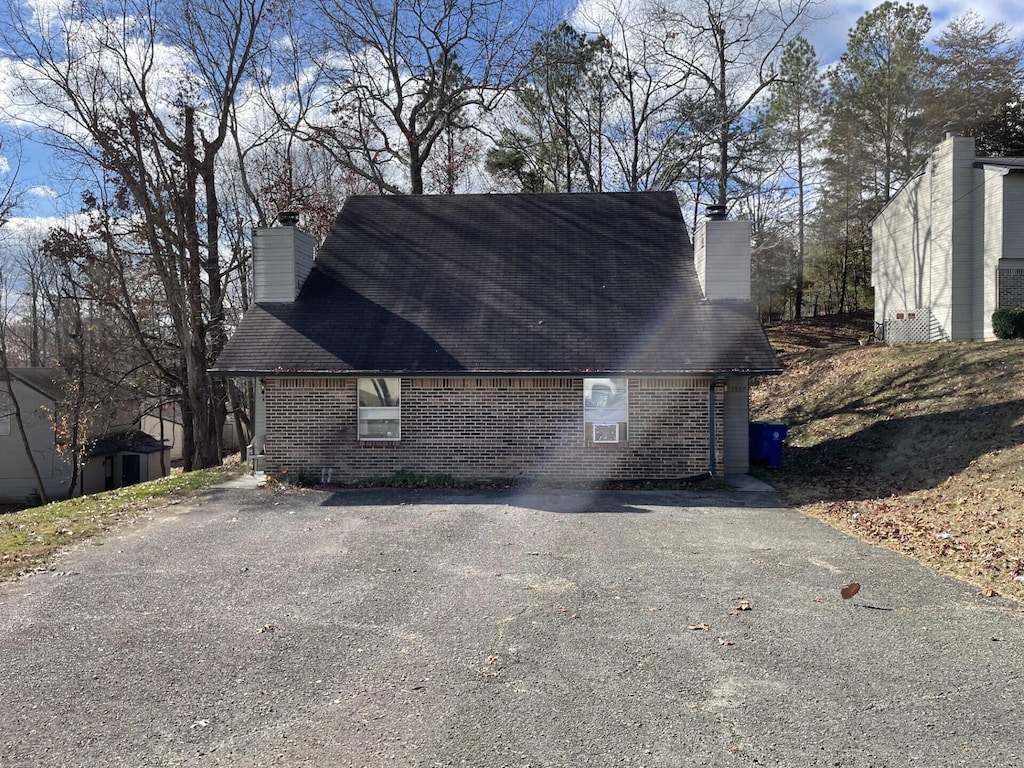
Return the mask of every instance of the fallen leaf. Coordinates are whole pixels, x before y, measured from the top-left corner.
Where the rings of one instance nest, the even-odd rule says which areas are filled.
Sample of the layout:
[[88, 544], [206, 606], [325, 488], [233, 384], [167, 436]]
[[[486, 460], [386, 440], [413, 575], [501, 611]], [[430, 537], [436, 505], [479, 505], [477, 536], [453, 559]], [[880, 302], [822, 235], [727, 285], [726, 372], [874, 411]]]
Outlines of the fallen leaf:
[[721, 646], [733, 646], [735, 641], [732, 641], [722, 637], [721, 636], [718, 640]]
[[737, 610], [742, 611], [750, 611], [751, 609], [750, 603], [745, 599], [741, 599], [737, 607]]
[[849, 599], [856, 595], [860, 590], [861, 585], [856, 582], [852, 582], [841, 589], [841, 595], [844, 600]]
[[687, 629], [695, 631], [709, 631], [709, 626], [705, 623], [701, 623], [695, 624], [688, 625]]
[[985, 588], [978, 592], [979, 596], [987, 598], [997, 597], [999, 594], [994, 588], [990, 586], [986, 586]]

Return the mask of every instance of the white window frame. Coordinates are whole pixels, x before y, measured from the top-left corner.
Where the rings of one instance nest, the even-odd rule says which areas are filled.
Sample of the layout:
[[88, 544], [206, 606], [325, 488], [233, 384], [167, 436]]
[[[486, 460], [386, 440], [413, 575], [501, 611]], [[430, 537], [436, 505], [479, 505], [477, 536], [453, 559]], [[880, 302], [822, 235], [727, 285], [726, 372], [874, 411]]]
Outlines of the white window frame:
[[[585, 442], [595, 444], [612, 444], [624, 442], [628, 439], [628, 377], [611, 377], [609, 378], [584, 378], [584, 422]], [[595, 390], [609, 390], [609, 399], [598, 402], [594, 397]], [[614, 430], [606, 429], [614, 425]]]
[[[357, 379], [357, 429], [359, 441], [376, 442], [395, 442], [401, 440], [401, 377], [369, 377]], [[364, 394], [366, 385], [375, 381], [386, 381], [389, 396], [397, 405], [364, 405]], [[396, 422], [395, 428], [390, 432], [383, 434], [371, 434], [371, 424], [383, 422]], [[380, 392], [379, 387], [374, 387], [375, 391]]]

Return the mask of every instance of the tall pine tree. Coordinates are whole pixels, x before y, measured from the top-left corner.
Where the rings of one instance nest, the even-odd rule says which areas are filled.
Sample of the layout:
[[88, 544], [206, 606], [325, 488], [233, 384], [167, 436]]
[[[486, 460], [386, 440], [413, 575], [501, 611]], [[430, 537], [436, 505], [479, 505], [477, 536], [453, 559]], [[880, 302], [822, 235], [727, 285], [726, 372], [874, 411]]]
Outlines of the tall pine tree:
[[771, 91], [766, 118], [768, 132], [775, 144], [792, 161], [786, 165], [797, 192], [797, 241], [793, 273], [795, 282], [794, 317], [802, 317], [805, 272], [807, 202], [810, 171], [814, 165], [813, 150], [819, 140], [823, 125], [823, 112], [825, 89], [819, 61], [813, 46], [801, 36], [787, 44], [780, 63], [778, 77]]

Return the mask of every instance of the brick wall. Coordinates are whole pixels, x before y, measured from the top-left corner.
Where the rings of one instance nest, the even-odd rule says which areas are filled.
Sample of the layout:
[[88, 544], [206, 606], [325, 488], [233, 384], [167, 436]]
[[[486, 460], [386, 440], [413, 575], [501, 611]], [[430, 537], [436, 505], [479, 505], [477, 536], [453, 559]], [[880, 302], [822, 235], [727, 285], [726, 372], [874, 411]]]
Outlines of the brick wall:
[[1024, 304], [1024, 269], [998, 269], [998, 307], [1006, 307]]
[[[345, 481], [388, 476], [397, 471], [450, 475], [459, 479], [539, 477], [570, 482], [609, 479], [674, 479], [700, 474], [708, 469], [707, 379], [628, 379], [628, 440], [612, 444], [595, 444], [585, 440], [583, 422], [583, 378], [403, 378], [401, 397], [401, 440], [397, 442], [360, 441], [357, 436], [356, 379], [335, 378], [269, 378], [266, 382], [267, 429], [266, 464], [268, 474], [304, 472], [319, 476], [322, 469], [331, 468], [334, 481]], [[717, 467], [720, 474], [723, 466], [723, 393], [719, 387], [716, 400]]]

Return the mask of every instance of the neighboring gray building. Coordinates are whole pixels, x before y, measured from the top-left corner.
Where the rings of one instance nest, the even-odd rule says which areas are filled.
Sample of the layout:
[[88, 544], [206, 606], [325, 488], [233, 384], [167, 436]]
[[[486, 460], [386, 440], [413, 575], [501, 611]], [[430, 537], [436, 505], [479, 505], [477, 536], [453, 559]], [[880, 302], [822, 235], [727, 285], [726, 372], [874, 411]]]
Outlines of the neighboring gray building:
[[977, 157], [973, 138], [962, 136], [952, 127], [919, 172], [894, 195], [872, 221], [872, 284], [874, 288], [875, 323], [884, 325], [885, 339], [891, 343], [995, 338], [990, 317], [998, 307], [1024, 303], [1024, 158]]

